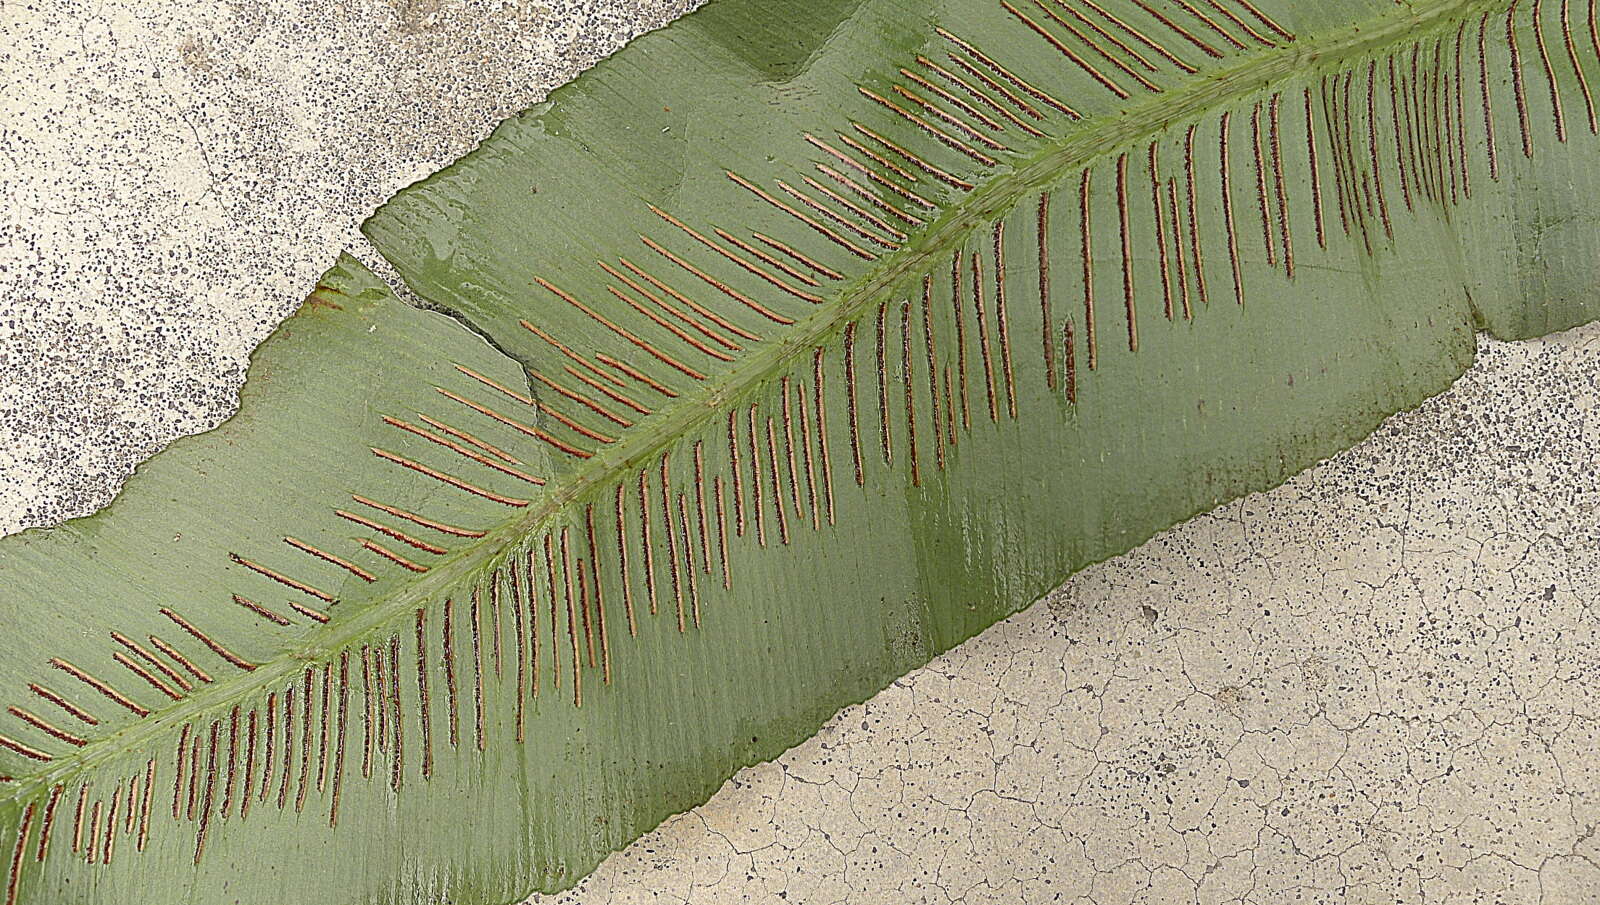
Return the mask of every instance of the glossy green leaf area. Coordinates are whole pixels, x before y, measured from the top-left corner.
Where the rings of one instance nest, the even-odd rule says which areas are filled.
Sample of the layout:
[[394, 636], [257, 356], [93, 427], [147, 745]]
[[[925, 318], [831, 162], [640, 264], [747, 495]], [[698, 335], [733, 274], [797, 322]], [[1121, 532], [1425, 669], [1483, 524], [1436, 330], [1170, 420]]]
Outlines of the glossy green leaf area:
[[0, 541], [0, 671], [12, 710], [0, 724], [0, 903], [501, 903], [568, 886], [665, 817], [703, 801], [734, 772], [805, 739], [832, 714], [1020, 608], [1085, 565], [1121, 553], [1185, 517], [1279, 482], [1447, 386], [1471, 363], [1475, 329], [1521, 339], [1594, 319], [1600, 250], [1595, 191], [1600, 34], [1585, 5], [1474, 0], [1319, 2], [1198, 0], [717, 0], [611, 58], [495, 132], [478, 150], [386, 203], [365, 230], [423, 303], [412, 308], [348, 257], [255, 355], [238, 416], [149, 460], [104, 513]]

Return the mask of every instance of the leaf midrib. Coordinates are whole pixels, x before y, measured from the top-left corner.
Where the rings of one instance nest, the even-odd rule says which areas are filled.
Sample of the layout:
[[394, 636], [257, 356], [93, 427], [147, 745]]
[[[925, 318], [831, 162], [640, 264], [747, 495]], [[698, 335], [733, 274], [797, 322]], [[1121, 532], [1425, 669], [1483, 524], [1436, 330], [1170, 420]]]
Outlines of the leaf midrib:
[[1023, 199], [1100, 159], [1141, 144], [1178, 122], [1190, 122], [1289, 76], [1327, 70], [1380, 46], [1423, 35], [1485, 12], [1506, 9], [1513, 0], [1430, 0], [1423, 9], [1403, 6], [1323, 36], [1261, 51], [1106, 116], [1095, 117], [988, 179], [948, 208], [928, 229], [839, 289], [835, 299], [799, 321], [784, 336], [756, 348], [725, 372], [660, 414], [644, 429], [635, 431], [551, 485], [528, 513], [501, 526], [345, 621], [335, 623], [306, 645], [283, 652], [255, 670], [213, 683], [145, 719], [128, 724], [30, 773], [14, 777], [6, 799], [12, 804], [33, 799], [45, 789], [141, 747], [160, 733], [189, 721], [220, 718], [232, 705], [297, 676], [307, 665], [325, 663], [357, 641], [387, 633], [417, 609], [472, 584], [555, 519], [562, 510], [652, 459], [772, 377], [793, 367], [888, 294], [931, 271], [949, 251]]

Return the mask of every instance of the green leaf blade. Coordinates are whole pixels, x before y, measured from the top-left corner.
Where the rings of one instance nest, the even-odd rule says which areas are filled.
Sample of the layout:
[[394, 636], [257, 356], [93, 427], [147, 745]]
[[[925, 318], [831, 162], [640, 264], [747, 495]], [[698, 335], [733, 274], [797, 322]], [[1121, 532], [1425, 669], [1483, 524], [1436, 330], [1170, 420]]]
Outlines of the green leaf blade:
[[[26, 857], [55, 795], [57, 847], [42, 863], [19, 855], [18, 895], [42, 901], [92, 876], [87, 901], [283, 901], [510, 901], [532, 888], [560, 890], [666, 816], [702, 801], [732, 772], [801, 741], [832, 713], [1002, 618], [1084, 565], [1121, 553], [1176, 521], [1282, 480], [1447, 386], [1472, 360], [1474, 328], [1523, 337], [1595, 317], [1591, 144], [1582, 91], [1600, 61], [1567, 39], [1552, 9], [1485, 2], [1319, 6], [1231, 2], [1197, 14], [1185, 5], [1026, 3], [836, 3], [801, 17], [776, 0], [723, 0], [636, 44], [380, 210], [366, 231], [436, 314], [408, 309], [349, 261], [333, 271], [320, 304], [285, 325], [252, 368], [244, 414], [149, 466], [107, 514], [6, 542], [0, 567], [26, 593], [10, 648], [18, 686], [37, 679], [46, 647], [107, 671], [106, 630], [147, 632], [167, 604], [204, 617], [251, 664], [170, 703], [137, 689], [151, 717], [124, 716], [42, 767], [1, 751], [0, 822]], [[155, 761], [159, 778], [157, 832], [105, 865], [59, 847], [84, 781], [104, 811]], [[271, 788], [247, 819], [221, 808], [234, 736], [270, 713], [279, 736]], [[227, 558], [230, 552], [336, 599], [329, 624], [274, 636], [228, 595], [254, 587], [310, 607], [316, 597]], [[361, 513], [450, 552], [427, 555], [334, 513], [355, 495], [469, 531], [462, 537], [368, 506]], [[206, 548], [143, 559], [167, 535], [197, 524]], [[380, 560], [361, 540], [386, 543], [429, 571]], [[220, 676], [228, 661], [190, 636], [184, 647]], [[211, 481], [241, 454], [250, 465], [220, 491]], [[344, 768], [335, 828], [329, 771]], [[380, 578], [284, 543], [287, 536]], [[304, 329], [303, 317], [334, 319], [326, 334]], [[256, 430], [249, 388], [266, 387]]]

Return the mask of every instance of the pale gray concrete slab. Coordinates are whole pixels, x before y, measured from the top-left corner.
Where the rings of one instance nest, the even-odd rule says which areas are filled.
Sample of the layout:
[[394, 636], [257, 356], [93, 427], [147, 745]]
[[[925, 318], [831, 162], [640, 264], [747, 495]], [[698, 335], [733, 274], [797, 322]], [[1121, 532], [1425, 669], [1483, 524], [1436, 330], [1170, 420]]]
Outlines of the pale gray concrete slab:
[[[732, 779], [716, 797], [618, 853], [575, 891], [535, 903], [853, 903], [1160, 903], [1537, 903], [1575, 905], [1600, 899], [1600, 329], [1586, 328], [1532, 344], [1481, 343], [1481, 363], [1451, 392], [1391, 421], [1372, 439], [1275, 491], [1231, 504], [1075, 578], [1049, 598], [836, 717], [810, 742]], [[636, 33], [696, 4], [690, 0], [173, 2], [0, 2], [0, 516], [0, 530], [51, 523], [104, 505], [134, 464], [177, 436], [210, 427], [232, 410], [248, 351], [294, 306], [341, 247], [378, 264], [354, 228], [379, 200], [466, 150], [493, 125]]]

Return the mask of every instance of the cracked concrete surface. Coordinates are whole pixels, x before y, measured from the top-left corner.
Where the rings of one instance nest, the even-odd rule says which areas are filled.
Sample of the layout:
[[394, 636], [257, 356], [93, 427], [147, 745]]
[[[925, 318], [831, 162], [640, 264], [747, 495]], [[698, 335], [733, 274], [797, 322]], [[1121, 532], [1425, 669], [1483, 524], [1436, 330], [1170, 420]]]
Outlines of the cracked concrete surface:
[[[540, 905], [614, 903], [930, 903], [1205, 903], [1537, 903], [1569, 905], [1600, 901], [1600, 515], [1600, 329], [1585, 328], [1539, 342], [1480, 345], [1481, 362], [1450, 393], [1389, 421], [1374, 438], [1272, 492], [1237, 501], [1073, 579], [1053, 595], [832, 720], [815, 738], [772, 763], [742, 771], [714, 798], [614, 856], [574, 892], [532, 900]], [[379, 200], [469, 148], [489, 127], [634, 34], [696, 4], [690, 0], [448, 0], [150, 3], [0, 2], [0, 198], [0, 529], [50, 523], [103, 506], [134, 464], [174, 438], [213, 425], [231, 410], [248, 351], [290, 310], [341, 246], [376, 264], [354, 226]]]
[[1081, 573], [1046, 599], [834, 718], [818, 736], [776, 761], [741, 772], [706, 805], [676, 818], [608, 862], [577, 891], [539, 903], [1161, 903], [1276, 905], [1280, 903], [1538, 903], [1570, 905], [1600, 901], [1600, 620], [1592, 589], [1600, 572], [1600, 329], [1588, 328], [1530, 344], [1481, 343], [1479, 364], [1451, 392], [1388, 422], [1375, 437], [1270, 493], [1252, 496], [1175, 528], [1131, 553]]

